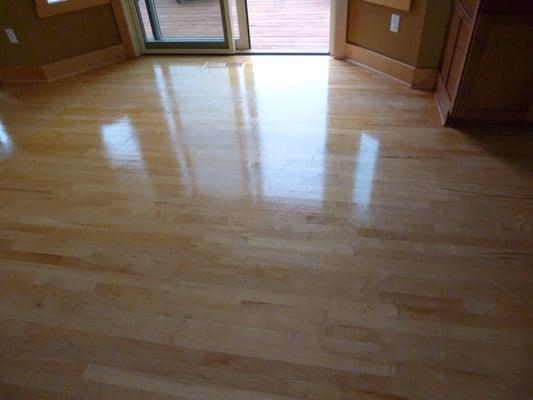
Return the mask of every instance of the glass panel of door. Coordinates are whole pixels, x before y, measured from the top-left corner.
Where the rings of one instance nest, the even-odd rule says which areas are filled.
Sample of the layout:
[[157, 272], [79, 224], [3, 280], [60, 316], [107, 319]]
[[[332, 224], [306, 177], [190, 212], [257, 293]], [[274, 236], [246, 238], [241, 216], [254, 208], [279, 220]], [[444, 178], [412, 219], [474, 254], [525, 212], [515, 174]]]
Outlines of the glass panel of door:
[[[134, 0], [140, 27], [146, 49], [180, 49], [187, 50], [196, 49], [208, 51], [212, 49], [230, 53], [235, 51], [236, 45], [241, 49], [249, 47], [248, 30], [246, 18], [246, 0]], [[242, 29], [243, 23], [246, 29]]]

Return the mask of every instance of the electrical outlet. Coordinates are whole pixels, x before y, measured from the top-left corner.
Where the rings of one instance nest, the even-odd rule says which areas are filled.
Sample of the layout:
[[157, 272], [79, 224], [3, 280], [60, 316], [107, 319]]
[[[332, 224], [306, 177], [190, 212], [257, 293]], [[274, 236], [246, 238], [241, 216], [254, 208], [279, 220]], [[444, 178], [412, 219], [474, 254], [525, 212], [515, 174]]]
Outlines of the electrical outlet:
[[9, 41], [10, 41], [11, 44], [18, 44], [19, 42], [19, 41], [13, 29], [11, 28], [5, 28], [5, 31]]
[[396, 14], [392, 14], [391, 17], [390, 27], [390, 31], [397, 33], [399, 32], [400, 20], [400, 15]]

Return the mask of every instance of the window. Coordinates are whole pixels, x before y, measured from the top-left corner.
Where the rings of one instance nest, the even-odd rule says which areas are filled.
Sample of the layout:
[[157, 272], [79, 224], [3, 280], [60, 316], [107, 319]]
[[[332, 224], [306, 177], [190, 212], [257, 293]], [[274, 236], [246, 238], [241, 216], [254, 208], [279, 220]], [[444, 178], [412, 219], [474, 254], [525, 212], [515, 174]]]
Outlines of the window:
[[38, 15], [42, 18], [49, 17], [55, 15], [67, 13], [75, 11], [82, 9], [110, 3], [110, 0], [35, 0], [36, 10]]

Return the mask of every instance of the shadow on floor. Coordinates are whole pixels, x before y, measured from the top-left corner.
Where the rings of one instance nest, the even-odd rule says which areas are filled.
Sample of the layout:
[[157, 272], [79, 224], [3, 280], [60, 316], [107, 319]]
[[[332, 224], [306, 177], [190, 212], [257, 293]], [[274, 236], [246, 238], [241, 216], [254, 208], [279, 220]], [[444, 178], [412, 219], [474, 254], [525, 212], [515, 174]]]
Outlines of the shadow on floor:
[[525, 127], [508, 127], [486, 128], [461, 128], [455, 128], [459, 132], [463, 134], [474, 144], [478, 147], [482, 148], [491, 155], [498, 158], [520, 172], [528, 175], [533, 186], [533, 129]]

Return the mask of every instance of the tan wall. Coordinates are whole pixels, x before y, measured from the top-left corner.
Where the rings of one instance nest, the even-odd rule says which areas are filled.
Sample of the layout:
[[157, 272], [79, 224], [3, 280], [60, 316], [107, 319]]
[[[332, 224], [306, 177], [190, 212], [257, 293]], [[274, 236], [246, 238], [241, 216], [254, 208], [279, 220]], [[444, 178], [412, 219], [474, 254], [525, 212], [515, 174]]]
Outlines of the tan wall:
[[[451, 7], [452, 0], [412, 0], [412, 5], [410, 11], [401, 11], [367, 2], [363, 0], [349, 0], [347, 39], [348, 42], [371, 50], [410, 65], [422, 68], [437, 68], [440, 60]], [[399, 33], [389, 32], [391, 13], [399, 14], [401, 18]]]
[[[7, 0], [0, 0], [0, 65], [30, 65], [37, 64], [37, 57], [34, 48], [15, 7], [15, 3]], [[6, 28], [13, 28], [18, 36], [20, 43], [16, 45], [10, 44], [4, 30]]]
[[420, 44], [418, 58], [416, 66], [420, 68], [438, 68], [440, 64], [446, 38], [447, 30], [453, 4], [453, 0], [429, 0], [428, 6], [426, 12], [424, 27]]
[[3, 33], [0, 43], [0, 65], [26, 65], [45, 64], [73, 57], [115, 45], [120, 44], [121, 40], [112, 9], [110, 5], [104, 5], [46, 18], [38, 18], [33, 0], [0, 0], [0, 10], [5, 8], [8, 12], [0, 17], [2, 29], [7, 26], [14, 26], [21, 42], [19, 45], [11, 45]]

